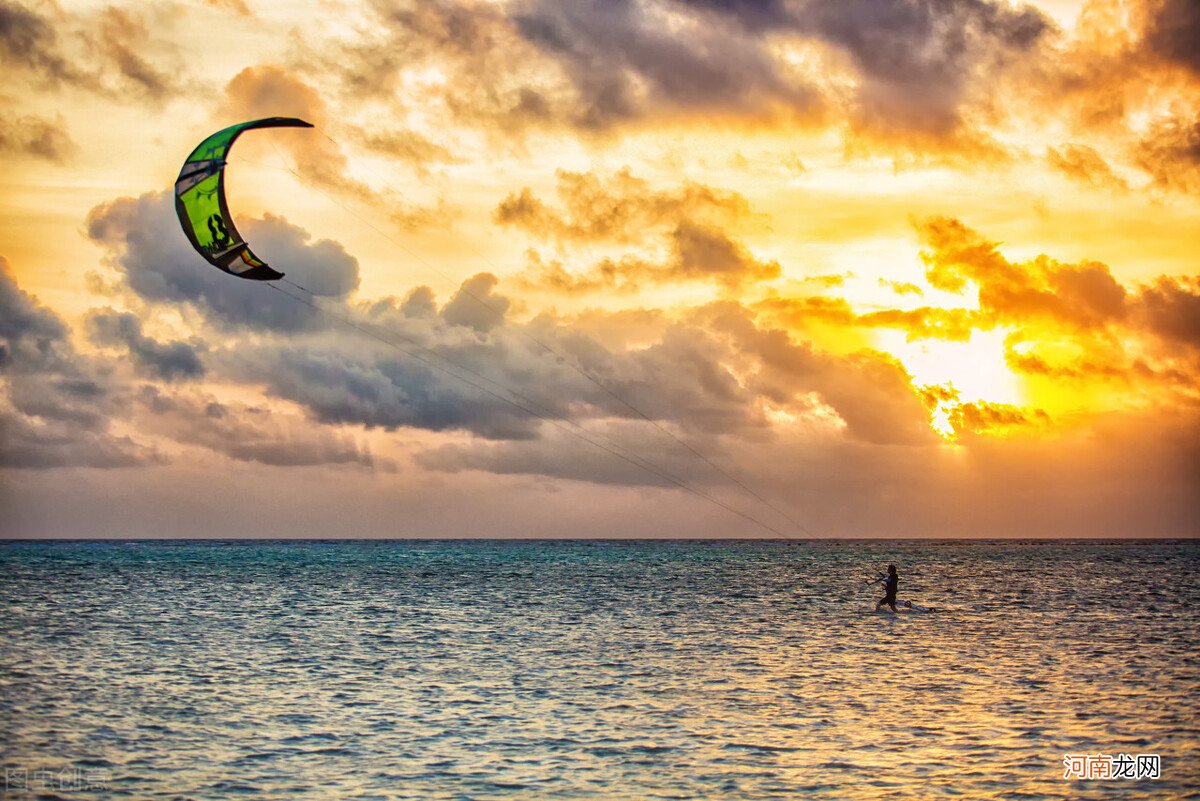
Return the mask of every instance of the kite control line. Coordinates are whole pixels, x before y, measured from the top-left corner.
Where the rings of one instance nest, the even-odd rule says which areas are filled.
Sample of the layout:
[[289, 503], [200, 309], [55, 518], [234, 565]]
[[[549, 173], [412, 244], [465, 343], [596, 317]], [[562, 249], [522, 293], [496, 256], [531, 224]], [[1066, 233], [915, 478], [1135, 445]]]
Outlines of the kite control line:
[[[290, 280], [255, 255], [235, 227], [226, 202], [224, 173], [230, 148], [244, 131], [263, 128], [315, 128], [312, 124], [298, 118], [272, 117], [236, 124], [208, 136], [188, 156], [175, 183], [176, 211], [182, 227], [194, 249], [209, 263], [227, 273], [244, 279], [267, 282], [270, 288], [335, 319], [493, 397], [562, 430], [703, 499], [732, 512], [778, 536], [787, 537], [777, 529], [674, 476], [643, 457], [566, 418], [560, 419], [549, 409], [518, 392], [392, 331], [389, 336], [405, 340], [407, 347], [382, 336], [359, 323], [318, 306], [312, 292]], [[610, 388], [561, 352], [521, 328], [512, 329], [527, 338], [694, 455], [742, 491], [782, 517], [806, 535], [812, 534], [785, 512]], [[315, 190], [449, 281], [450, 278], [382, 230], [315, 186]], [[502, 318], [504, 313], [464, 286], [463, 293]], [[272, 282], [282, 281], [311, 297], [312, 301], [286, 291]], [[302, 182], [304, 177], [285, 163], [285, 168]], [[439, 364], [439, 360], [453, 366], [453, 370]]]

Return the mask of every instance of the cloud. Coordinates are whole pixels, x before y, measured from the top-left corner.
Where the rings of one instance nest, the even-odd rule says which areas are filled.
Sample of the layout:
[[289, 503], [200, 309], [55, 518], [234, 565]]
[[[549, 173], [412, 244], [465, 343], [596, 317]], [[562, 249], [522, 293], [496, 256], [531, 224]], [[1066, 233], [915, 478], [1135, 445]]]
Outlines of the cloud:
[[77, 81], [81, 76], [70, 63], [59, 51], [59, 45], [54, 27], [45, 17], [10, 0], [0, 0], [0, 63], [34, 73], [42, 81], [54, 85], [62, 81]]
[[436, 142], [414, 130], [401, 128], [363, 132], [360, 140], [370, 150], [387, 155], [398, 160], [423, 168], [431, 164], [453, 164], [462, 162], [444, 145]]
[[[535, 438], [540, 420], [490, 393], [478, 390], [451, 377], [459, 373], [487, 388], [488, 384], [425, 352], [419, 359], [404, 355], [403, 350], [422, 353], [412, 348], [384, 349], [350, 341], [341, 346], [332, 345], [319, 349], [281, 345], [233, 355], [226, 370], [241, 381], [264, 384], [268, 394], [303, 406], [322, 424], [354, 424], [391, 431], [406, 428], [440, 431], [465, 430], [486, 438]], [[464, 365], [469, 359], [446, 348], [446, 356]], [[432, 361], [447, 372], [434, 368], [420, 359]], [[491, 350], [477, 354], [477, 361], [487, 357]], [[503, 364], [488, 372], [502, 374]], [[503, 389], [494, 389], [495, 394], [506, 397]], [[566, 412], [560, 408], [557, 417]]]
[[1126, 290], [1115, 280], [1106, 266], [1100, 263], [1062, 264], [1044, 255], [1023, 263], [1010, 262], [1000, 254], [997, 243], [990, 242], [955, 218], [933, 218], [920, 224], [917, 231], [927, 249], [920, 254], [926, 265], [926, 277], [935, 288], [961, 293], [969, 280], [978, 287], [978, 299], [982, 311], [1009, 322], [1043, 320], [1079, 328], [1093, 328], [1123, 319], [1126, 313]]
[[966, 292], [969, 284], [975, 287], [980, 311], [955, 310], [943, 313], [971, 328], [1009, 327], [1005, 356], [1008, 367], [1020, 373], [1081, 381], [1101, 380], [1125, 385], [1157, 383], [1177, 389], [1200, 378], [1200, 367], [1192, 351], [1178, 352], [1179, 345], [1194, 349], [1200, 332], [1194, 321], [1200, 311], [1200, 278], [1162, 276], [1150, 286], [1128, 288], [1117, 281], [1107, 266], [1099, 262], [1061, 263], [1043, 254], [1023, 262], [1010, 261], [1001, 254], [997, 245], [956, 219], [938, 217], [921, 223], [917, 229], [927, 249], [922, 252], [928, 280], [934, 287], [954, 292]]
[[845, 424], [847, 435], [854, 439], [877, 444], [927, 445], [933, 442], [928, 412], [908, 373], [900, 363], [886, 354], [868, 350], [841, 356], [819, 350], [809, 342], [794, 340], [784, 329], [757, 324], [752, 312], [739, 304], [715, 304], [699, 313], [707, 329], [725, 332], [741, 354], [754, 360], [758, 369], [749, 385], [759, 394], [780, 406], [791, 407], [801, 418], [825, 411], [813, 410], [810, 396], [815, 393], [825, 410], [830, 411]]
[[910, 282], [905, 282], [895, 281], [883, 278], [878, 278], [878, 286], [889, 288], [898, 295], [903, 295], [910, 294], [918, 296], [922, 296], [925, 292], [918, 286]]
[[755, 259], [744, 246], [732, 240], [722, 232], [713, 229], [682, 222], [672, 234], [674, 258], [667, 268], [665, 279], [670, 280], [712, 278], [730, 288], [737, 288], [744, 283], [770, 280], [781, 276], [781, 266], [775, 261], [764, 262]]
[[559, 65], [569, 82], [572, 102], [571, 122], [578, 127], [596, 129], [649, 116], [660, 117], [674, 114], [741, 115], [763, 118], [784, 114], [810, 114], [818, 104], [818, 92], [806, 81], [796, 79], [773, 57], [763, 36], [709, 15], [681, 15], [682, 6], [636, 3], [623, 0], [598, 6], [587, 2], [542, 2], [536, 0], [516, 5], [511, 19], [520, 35]]
[[666, 236], [668, 255], [663, 262], [655, 262], [634, 256], [625, 256], [618, 260], [605, 258], [584, 273], [569, 273], [559, 261], [546, 262], [534, 251], [530, 252], [530, 272], [520, 280], [524, 286], [565, 294], [585, 294], [600, 291], [632, 293], [649, 284], [668, 284], [711, 280], [729, 291], [736, 291], [751, 283], [768, 281], [781, 277], [782, 269], [776, 261], [760, 261], [747, 248], [720, 230], [683, 222]]
[[[328, 113], [325, 101], [319, 92], [303, 80], [281, 66], [268, 64], [245, 68], [236, 74], [225, 87], [226, 115], [232, 119], [252, 119], [276, 116], [301, 118], [322, 129], [326, 124]], [[307, 178], [319, 184], [348, 191], [356, 195], [369, 196], [372, 192], [366, 185], [346, 177], [347, 159], [340, 147], [324, 136], [312, 131], [303, 131], [280, 140], [295, 159], [297, 170]]]
[[932, 307], [922, 307], [909, 310], [891, 309], [857, 315], [853, 321], [853, 325], [894, 328], [906, 331], [910, 340], [934, 338], [950, 341], [968, 341], [975, 330], [992, 326], [988, 320], [969, 310]]
[[375, 463], [368, 448], [359, 445], [349, 436], [313, 426], [311, 421], [274, 410], [237, 403], [222, 403], [204, 393], [166, 395], [157, 387], [146, 385], [136, 394], [140, 410], [139, 421], [144, 429], [177, 442], [197, 445], [236, 460], [281, 467], [350, 464], [371, 468]]
[[601, 430], [578, 430], [578, 437], [561, 430], [552, 430], [536, 440], [513, 442], [493, 442], [469, 445], [445, 444], [417, 453], [413, 461], [427, 470], [450, 473], [472, 470], [498, 475], [532, 475], [605, 485], [673, 488], [683, 481], [695, 487], [699, 483], [696, 462], [659, 451], [649, 463], [636, 455], [644, 449], [647, 435], [643, 426], [606, 426]]
[[200, 378], [205, 371], [195, 346], [181, 341], [162, 343], [143, 334], [140, 320], [134, 314], [117, 312], [110, 308], [89, 312], [87, 323], [91, 337], [97, 344], [123, 346], [129, 353], [138, 367], [150, 375], [166, 381]]
[[441, 314], [442, 318], [454, 325], [470, 327], [481, 333], [485, 333], [503, 323], [505, 314], [512, 303], [509, 299], [494, 292], [498, 279], [490, 273], [480, 273], [466, 280], [442, 309]]
[[136, 443], [128, 437], [70, 427], [60, 421], [46, 420], [39, 422], [30, 417], [12, 413], [11, 409], [0, 406], [0, 468], [36, 470], [71, 467], [112, 468], [136, 467], [160, 460], [155, 452]]
[[71, 87], [112, 97], [133, 98], [159, 106], [180, 89], [178, 52], [169, 40], [151, 35], [141, 14], [127, 8], [108, 6], [96, 11], [68, 14], [59, 9], [56, 4], [41, 4], [46, 13], [6, 0], [0, 0], [0, 63], [29, 77], [37, 86], [56, 90]]
[[[329, 322], [315, 309], [287, 297], [264, 284], [236, 278], [207, 264], [190, 246], [180, 228], [169, 191], [120, 198], [93, 208], [87, 217], [87, 236], [106, 250], [105, 261], [121, 274], [124, 284], [144, 301], [169, 304], [188, 303], [204, 311], [212, 322], [220, 325], [284, 331], [300, 331], [323, 327]], [[309, 233], [272, 214], [260, 220], [236, 220], [257, 253], [317, 296], [340, 301], [358, 285], [359, 263], [338, 243], [324, 239], [313, 242]]]
[[[1034, 9], [986, 0], [809, 0], [737, 4], [709, 0], [593, 3], [584, 1], [521, 0], [502, 6], [465, 0], [442, 0], [408, 8], [377, 4], [374, 34], [344, 47], [330, 65], [353, 91], [373, 97], [392, 97], [398, 114], [416, 106], [489, 131], [519, 132], [532, 128], [569, 127], [585, 133], [602, 133], [656, 122], [697, 120], [757, 124], [851, 123], [856, 130], [910, 134], [917, 148], [985, 142], [976, 122], [992, 113], [994, 87], [1040, 48], [1051, 25]], [[446, 78], [433, 85], [420, 77], [432, 71]]]
[[[312, 123], [318, 130], [282, 138], [281, 142], [295, 161], [295, 171], [301, 178], [321, 187], [332, 189], [386, 209], [392, 220], [410, 229], [448, 220], [452, 210], [447, 204], [440, 202], [432, 206], [413, 205], [392, 194], [380, 191], [350, 176], [349, 161], [342, 147], [322, 130], [331, 124], [327, 103], [320, 92], [292, 71], [278, 65], [266, 64], [245, 68], [231, 79], [225, 89], [225, 111], [231, 119], [250, 119], [273, 116], [298, 117]], [[377, 145], [395, 145], [394, 141], [378, 140]]]
[[509, 195], [495, 210], [494, 219], [498, 224], [514, 226], [539, 239], [566, 242], [610, 241], [625, 244], [642, 240], [649, 230], [674, 228], [685, 222], [716, 224], [743, 220], [751, 215], [749, 203], [742, 195], [691, 182], [673, 190], [656, 190], [626, 168], [608, 175], [560, 170], [556, 171], [558, 210], [534, 195], [528, 187]]
[[637, 255], [603, 259], [586, 272], [571, 273], [558, 261], [545, 262], [537, 251], [530, 251], [530, 274], [523, 278], [524, 285], [571, 295], [597, 291], [633, 292], [645, 283], [661, 284], [711, 279], [731, 290], [748, 283], [771, 280], [782, 275], [778, 262], [757, 260], [746, 247], [721, 229], [722, 224], [737, 223], [753, 216], [747, 200], [741, 195], [690, 182], [674, 190], [657, 191], [625, 169], [609, 175], [557, 171], [558, 209], [537, 198], [528, 187], [510, 195], [497, 207], [494, 218], [497, 223], [516, 226], [538, 239], [556, 241], [560, 244], [585, 242], [644, 243], [652, 234], [659, 234], [669, 255], [661, 263]]
[[[1196, 108], [1200, 93], [1200, 71], [1197, 67], [1196, 30], [1199, 17], [1191, 0], [1095, 0], [1083, 6], [1075, 29], [1030, 72], [1022, 95], [1056, 124], [1067, 126], [1076, 142], [1047, 154], [1052, 165], [1079, 180], [1109, 189], [1124, 189], [1122, 174], [1137, 169], [1149, 177], [1151, 188], [1190, 193], [1200, 188], [1200, 138]], [[1124, 167], [1113, 171], [1110, 162]]]
[[346, 298], [358, 288], [360, 278], [357, 260], [348, 254], [342, 245], [334, 240], [324, 238], [314, 241], [307, 231], [291, 224], [282, 216], [266, 213], [262, 218], [239, 221], [239, 229], [262, 253], [271, 253], [271, 260], [287, 271], [288, 277], [303, 285], [308, 292], [324, 298]]
[[1042, 410], [1029, 411], [1013, 405], [978, 401], [959, 404], [952, 408], [949, 414], [949, 422], [957, 435], [1001, 432], [1038, 425], [1049, 425], [1050, 417]]
[[1200, 114], [1193, 113], [1189, 115], [1178, 114], [1156, 123], [1139, 143], [1135, 156], [1137, 164], [1151, 176], [1156, 185], [1164, 188], [1186, 192], [1200, 191]]
[[1136, 300], [1137, 313], [1148, 329], [1172, 344], [1180, 344], [1200, 349], [1200, 275], [1188, 278], [1161, 277], [1151, 285], [1142, 289]]
[[118, 402], [104, 372], [75, 351], [69, 339], [69, 330], [61, 319], [18, 286], [6, 260], [0, 257], [0, 385], [5, 391], [0, 398], [0, 466], [37, 469], [72, 466], [111, 467], [138, 465], [156, 458], [154, 453], [126, 437], [109, 434], [109, 422]]
[[91, 41], [106, 55], [109, 62], [124, 79], [123, 83], [155, 101], [162, 101], [176, 90], [176, 81], [172, 74], [155, 66], [143, 55], [152, 37], [140, 17], [125, 9], [109, 6], [102, 11], [99, 22], [99, 36]]
[[809, 329], [814, 323], [827, 323], [839, 325], [849, 325], [856, 319], [856, 315], [848, 301], [843, 298], [805, 295], [784, 297], [780, 296], [769, 297], [752, 305], [754, 310], [789, 330], [802, 331]]
[[61, 117], [52, 122], [44, 119], [32, 116], [26, 116], [13, 120], [0, 120], [0, 153], [27, 155], [53, 162], [63, 163], [76, 152], [77, 148], [66, 129], [65, 123]]
[[1052, 147], [1047, 149], [1047, 158], [1052, 167], [1078, 182], [1101, 189], [1129, 190], [1129, 184], [1114, 172], [1110, 166], [1096, 150], [1086, 145], [1078, 144], [1065, 144], [1060, 150]]
[[204, 4], [217, 9], [228, 9], [233, 11], [243, 17], [253, 17], [254, 15], [243, 0], [203, 0]]
[[6, 259], [0, 255], [0, 316], [0, 336], [4, 342], [4, 348], [0, 353], [0, 365], [8, 364], [18, 357], [37, 363], [44, 363], [58, 357], [55, 350], [63, 345], [67, 336], [67, 327], [55, 313], [43, 306], [19, 287]]
[[1154, 9], [1145, 34], [1146, 47], [1163, 58], [1185, 67], [1200, 77], [1200, 8], [1191, 0], [1157, 0], [1148, 4]]
[[[416, 461], [427, 470], [534, 474], [605, 483], [654, 486], [664, 480], [610, 459], [575, 458], [592, 447], [563, 434], [558, 424], [588, 436], [611, 438], [638, 453], [658, 438], [641, 415], [718, 451], [773, 436], [775, 414], [789, 415], [802, 430], [869, 448], [930, 449], [942, 442], [931, 429], [931, 411], [937, 410], [964, 442], [1057, 426], [1035, 410], [984, 401], [935, 401], [892, 356], [869, 350], [837, 355], [789, 333], [814, 320], [836, 325], [894, 327], [919, 336], [965, 339], [976, 329], [1019, 324], [1030, 333], [1051, 331], [1076, 343], [1108, 341], [1129, 330], [1188, 336], [1187, 318], [1195, 293], [1190, 283], [1165, 283], [1140, 290], [1125, 289], [1100, 263], [1063, 264], [1044, 256], [1018, 263], [1005, 258], [997, 244], [952, 218], [936, 218], [919, 225], [930, 284], [944, 290], [979, 293], [979, 309], [880, 310], [860, 313], [839, 297], [768, 298], [751, 309], [732, 301], [647, 317], [638, 340], [592, 336], [605, 328], [596, 311], [576, 322], [544, 315], [524, 324], [508, 316], [511, 300], [487, 272], [471, 277], [442, 305], [428, 287], [416, 287], [405, 296], [353, 305], [348, 298], [358, 281], [355, 263], [332, 243], [322, 245], [282, 219], [269, 217], [242, 226], [258, 247], [290, 247], [288, 261], [326, 266], [343, 254], [346, 267], [323, 285], [311, 278], [335, 316], [300, 326], [268, 315], [268, 323], [247, 323], [244, 310], [163, 268], [164, 255], [194, 259], [184, 242], [164, 243], [156, 219], [170, 216], [166, 195], [118, 199], [93, 211], [88, 231], [139, 298], [153, 305], [186, 302], [221, 330], [253, 325], [260, 334], [251, 347], [207, 347], [205, 364], [213, 381], [261, 390], [272, 404], [294, 404], [311, 417], [313, 432], [346, 426], [441, 433], [453, 437], [429, 440]], [[724, 285], [775, 275], [726, 233], [688, 221], [693, 207], [670, 192], [659, 225], [670, 251], [663, 262], [630, 262], [639, 280], [714, 280]], [[252, 430], [203, 426], [178, 440], [217, 450], [220, 438], [246, 440], [248, 451], [220, 450], [233, 458], [285, 463], [367, 463], [364, 454], [337, 430], [330, 441], [305, 442], [290, 456], [278, 450], [284, 434], [262, 426], [249, 403], [231, 416]], [[644, 212], [583, 205], [571, 212], [571, 200], [552, 212], [565, 226], [612, 236]], [[1012, 367], [1026, 372], [1092, 368], [1091, 381], [1103, 365], [1078, 365], [1013, 339], [1007, 351]], [[197, 263], [192, 268], [246, 294], [258, 288]], [[116, 341], [138, 344], [130, 320], [105, 318]], [[1135, 376], [1135, 354], [1118, 349], [1105, 362]], [[168, 398], [199, 418], [201, 395], [176, 394]], [[689, 468], [673, 461], [673, 444], [655, 454], [689, 476]], [[1141, 362], [1164, 382], [1168, 364]]]
[[857, 69], [858, 82], [854, 91], [853, 112], [861, 126], [897, 132], [912, 132], [950, 139], [964, 126], [964, 106], [983, 103], [1005, 68], [1030, 55], [1051, 27], [1036, 9], [978, 0], [954, 0], [947, 2], [916, 0], [810, 0], [797, 12], [795, 24], [805, 32], [846, 51]]

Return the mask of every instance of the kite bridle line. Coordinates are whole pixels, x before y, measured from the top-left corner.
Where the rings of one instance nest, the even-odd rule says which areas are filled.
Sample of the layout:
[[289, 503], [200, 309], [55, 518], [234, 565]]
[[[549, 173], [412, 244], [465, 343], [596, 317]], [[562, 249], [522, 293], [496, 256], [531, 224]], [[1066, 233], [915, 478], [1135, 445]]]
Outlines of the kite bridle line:
[[[708, 465], [711, 469], [780, 516], [800, 532], [810, 538], [816, 535], [782, 509], [713, 461], [707, 456], [620, 395], [604, 382], [577, 364], [575, 360], [522, 328], [514, 326], [513, 330], [559, 360], [563, 364], [584, 378], [617, 402]], [[289, 164], [275, 142], [270, 142], [285, 169], [300, 181], [329, 200], [392, 244], [401, 249], [424, 267], [451, 284], [455, 283], [454, 279], [356, 211], [305, 179], [300, 173]], [[504, 311], [494, 306], [463, 284], [456, 289], [499, 318], [504, 320]], [[463, 244], [497, 273], [502, 272], [489, 258], [468, 241], [461, 240]], [[313, 129], [340, 148], [340, 144], [317, 125]]]
[[[411, 338], [387, 329], [382, 329], [389, 335], [406, 343], [408, 347], [384, 336], [368, 327], [319, 305], [310, 291], [286, 279], [281, 279], [309, 294], [315, 300], [309, 300], [286, 291], [271, 282], [262, 282], [269, 288], [311, 308], [367, 336], [396, 349], [436, 370], [459, 380], [487, 395], [541, 420], [630, 464], [656, 476], [683, 490], [745, 519], [783, 539], [788, 538], [782, 532], [759, 519], [691, 485], [644, 458], [602, 436], [589, 431], [568, 418], [557, 418], [543, 405], [514, 390], [444, 356], [418, 343]], [[424, 356], [420, 352], [447, 363], [484, 383], [479, 383]], [[508, 398], [482, 384], [489, 384], [518, 399]]]

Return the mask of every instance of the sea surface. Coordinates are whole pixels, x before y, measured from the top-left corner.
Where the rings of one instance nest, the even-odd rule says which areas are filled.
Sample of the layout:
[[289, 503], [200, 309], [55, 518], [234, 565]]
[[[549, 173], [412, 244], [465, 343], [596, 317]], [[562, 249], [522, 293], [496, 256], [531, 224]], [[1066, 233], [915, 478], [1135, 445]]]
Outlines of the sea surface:
[[[6, 798], [265, 799], [917, 799], [1200, 798], [1200, 542], [399, 541], [90, 542], [0, 543], [0, 795]], [[1159, 755], [1160, 779], [1063, 780], [1065, 754]], [[900, 593], [934, 612], [873, 613], [880, 588], [865, 583], [891, 561], [900, 568]]]

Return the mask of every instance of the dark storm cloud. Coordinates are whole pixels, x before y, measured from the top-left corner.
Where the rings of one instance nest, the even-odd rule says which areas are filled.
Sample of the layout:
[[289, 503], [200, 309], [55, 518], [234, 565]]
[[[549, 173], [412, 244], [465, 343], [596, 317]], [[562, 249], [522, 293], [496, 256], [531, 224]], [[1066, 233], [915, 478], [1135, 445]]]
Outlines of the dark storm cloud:
[[181, 341], [163, 343], [144, 335], [140, 319], [132, 313], [120, 313], [110, 308], [94, 311], [89, 314], [87, 322], [91, 338], [98, 344], [123, 346], [129, 352], [137, 366], [151, 375], [166, 381], [202, 377], [205, 371], [195, 346]]
[[432, 317], [437, 311], [435, 295], [429, 286], [420, 286], [413, 289], [406, 295], [400, 308], [405, 315], [413, 317]]
[[[225, 273], [206, 263], [192, 248], [181, 231], [170, 191], [122, 198], [94, 207], [87, 217], [87, 235], [106, 250], [106, 261], [121, 274], [126, 286], [144, 300], [159, 303], [188, 303], [206, 312], [210, 320], [219, 325], [286, 331], [313, 329], [328, 324], [316, 310], [274, 291], [264, 283], [247, 281]], [[270, 214], [263, 220], [236, 221], [257, 254], [318, 296], [341, 299], [358, 285], [358, 263], [338, 243], [327, 240], [312, 242], [309, 233]]]
[[[485, 274], [468, 280], [437, 316], [433, 293], [417, 288], [402, 305], [384, 301], [360, 308], [347, 304], [343, 294], [358, 285], [357, 262], [334, 242], [310, 242], [307, 233], [275, 217], [239, 224], [257, 251], [312, 292], [324, 293], [326, 315], [261, 283], [242, 280], [213, 268], [194, 253], [180, 232], [168, 194], [160, 193], [120, 199], [94, 208], [88, 219], [88, 235], [107, 250], [107, 262], [121, 273], [126, 286], [144, 301], [165, 306], [189, 303], [209, 322], [221, 328], [242, 327], [288, 336], [303, 332], [321, 335], [301, 346], [286, 341], [257, 343], [255, 348], [209, 353], [209, 365], [215, 374], [256, 386], [265, 385], [270, 393], [306, 407], [321, 422], [393, 429], [407, 426], [438, 431], [463, 428], [490, 437], [529, 437], [537, 431], [536, 418], [421, 362], [424, 358], [455, 374], [462, 365], [511, 387], [527, 387], [527, 376], [508, 375], [510, 353], [503, 340], [486, 340], [489, 330], [502, 328], [507, 299], [492, 292], [496, 279]], [[566, 414], [560, 403], [542, 399], [553, 417]], [[454, 363], [442, 363], [439, 353]]]
[[83, 428], [99, 429], [107, 422], [103, 405], [107, 391], [102, 379], [76, 353], [69, 339], [69, 329], [54, 312], [40, 304], [17, 285], [6, 261], [0, 258], [0, 370], [8, 379], [8, 401], [17, 412], [31, 417], [57, 421]]
[[262, 219], [248, 219], [243, 223], [239, 221], [239, 229], [257, 251], [270, 255], [271, 260], [312, 294], [330, 298], [344, 298], [356, 290], [359, 284], [359, 270], [357, 260], [348, 254], [340, 243], [329, 239], [312, 240], [308, 232], [287, 222], [286, 218], [268, 213]]
[[69, 329], [56, 314], [18, 287], [6, 261], [0, 256], [0, 375], [5, 392], [0, 398], [0, 466], [28, 468], [71, 466], [113, 467], [140, 464], [154, 455], [126, 437], [116, 437], [107, 432], [117, 402], [105, 372], [75, 351], [69, 339]]

